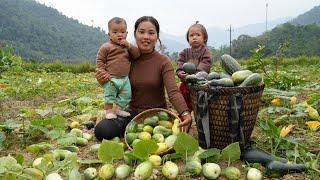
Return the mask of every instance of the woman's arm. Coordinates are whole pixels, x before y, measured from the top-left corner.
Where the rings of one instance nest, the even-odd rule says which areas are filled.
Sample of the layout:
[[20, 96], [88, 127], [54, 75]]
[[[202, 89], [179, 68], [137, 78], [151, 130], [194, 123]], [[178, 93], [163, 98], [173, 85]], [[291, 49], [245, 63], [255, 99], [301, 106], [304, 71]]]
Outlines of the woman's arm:
[[169, 59], [167, 61], [166, 59], [162, 65], [162, 77], [164, 85], [170, 101], [179, 114], [181, 114], [185, 111], [189, 111], [189, 110], [184, 99], [177, 86], [175, 79], [174, 69]]

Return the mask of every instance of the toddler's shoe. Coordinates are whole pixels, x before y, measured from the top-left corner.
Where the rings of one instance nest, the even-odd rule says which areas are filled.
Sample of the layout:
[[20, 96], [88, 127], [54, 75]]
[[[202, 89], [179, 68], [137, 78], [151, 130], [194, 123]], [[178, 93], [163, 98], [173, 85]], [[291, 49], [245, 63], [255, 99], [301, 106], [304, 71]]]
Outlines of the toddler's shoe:
[[106, 110], [106, 119], [116, 119], [117, 117], [117, 115], [111, 110]]
[[115, 110], [116, 115], [123, 117], [129, 117], [131, 114], [130, 113], [125, 111], [120, 108], [117, 108], [116, 112]]

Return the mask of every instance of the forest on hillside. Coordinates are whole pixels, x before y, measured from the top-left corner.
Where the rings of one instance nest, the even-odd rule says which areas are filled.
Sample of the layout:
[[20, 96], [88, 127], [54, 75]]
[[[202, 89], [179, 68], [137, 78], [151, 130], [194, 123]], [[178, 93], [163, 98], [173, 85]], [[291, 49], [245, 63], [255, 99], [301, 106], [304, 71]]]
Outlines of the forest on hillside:
[[[279, 47], [286, 46], [286, 50], [285, 55], [289, 57], [294, 57], [302, 55], [311, 56], [320, 55], [320, 25], [316, 24], [302, 25], [294, 25], [289, 23], [285, 23], [285, 24], [278, 26], [272, 30], [267, 32], [260, 36], [253, 37], [246, 35], [241, 35], [236, 39], [232, 41], [231, 54], [233, 57], [247, 59], [251, 57], [251, 50], [258, 47], [259, 44], [265, 46], [264, 56], [272, 56], [277, 54]], [[230, 54], [230, 46], [225, 46], [219, 49], [211, 48], [212, 52], [214, 55], [215, 59], [219, 58], [222, 54], [226, 53]]]
[[12, 45], [16, 53], [26, 59], [31, 59], [45, 61], [51, 61], [57, 59], [73, 61], [94, 60], [99, 47], [107, 38], [106, 33], [99, 28], [96, 28], [79, 23], [78, 20], [72, 19], [62, 14], [55, 9], [46, 6], [31, 0], [0, 0], [0, 43]]

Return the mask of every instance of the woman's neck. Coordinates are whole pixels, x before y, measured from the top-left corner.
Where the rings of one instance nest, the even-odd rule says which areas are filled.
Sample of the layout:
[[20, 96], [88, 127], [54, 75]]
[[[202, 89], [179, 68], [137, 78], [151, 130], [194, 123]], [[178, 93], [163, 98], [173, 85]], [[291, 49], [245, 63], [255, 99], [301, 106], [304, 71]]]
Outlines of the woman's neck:
[[153, 48], [152, 50], [146, 51], [141, 51], [141, 54], [152, 54], [155, 50]]

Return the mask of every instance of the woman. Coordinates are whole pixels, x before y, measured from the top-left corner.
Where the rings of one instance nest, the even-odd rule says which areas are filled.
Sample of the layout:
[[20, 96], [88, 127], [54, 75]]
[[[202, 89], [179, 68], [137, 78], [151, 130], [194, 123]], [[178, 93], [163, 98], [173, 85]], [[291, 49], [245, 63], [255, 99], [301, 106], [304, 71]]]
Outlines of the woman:
[[[123, 136], [127, 124], [139, 113], [145, 110], [153, 108], [166, 108], [165, 89], [168, 94], [170, 101], [179, 114], [180, 117], [183, 122], [180, 125], [183, 131], [188, 132], [192, 119], [188, 108], [175, 82], [174, 69], [169, 58], [161, 54], [155, 50], [156, 43], [159, 38], [160, 27], [157, 20], [150, 16], [144, 16], [135, 21], [134, 32], [134, 36], [141, 55], [138, 59], [132, 62], [131, 66], [131, 70], [129, 75], [132, 88], [132, 97], [127, 110], [131, 115], [130, 117], [120, 117], [114, 120], [103, 120], [98, 123], [95, 128], [95, 135], [99, 140], [106, 139], [110, 139], [117, 136]], [[99, 82], [105, 82], [108, 76], [103, 72], [97, 70], [96, 77]]]

